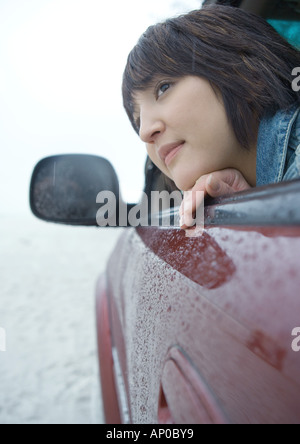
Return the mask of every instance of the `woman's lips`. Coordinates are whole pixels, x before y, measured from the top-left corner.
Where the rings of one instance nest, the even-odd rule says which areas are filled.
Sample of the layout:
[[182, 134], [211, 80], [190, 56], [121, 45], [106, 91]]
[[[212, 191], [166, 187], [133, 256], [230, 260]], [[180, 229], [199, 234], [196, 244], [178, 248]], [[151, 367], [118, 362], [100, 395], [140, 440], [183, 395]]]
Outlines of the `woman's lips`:
[[178, 143], [174, 143], [162, 146], [159, 150], [159, 155], [166, 165], [168, 167], [172, 161], [182, 148], [183, 148], [184, 142], [176, 142]]
[[166, 166], [168, 167], [170, 163], [171, 163], [174, 158], [183, 147], [183, 142], [182, 144], [173, 149], [170, 153], [166, 156], [165, 161]]

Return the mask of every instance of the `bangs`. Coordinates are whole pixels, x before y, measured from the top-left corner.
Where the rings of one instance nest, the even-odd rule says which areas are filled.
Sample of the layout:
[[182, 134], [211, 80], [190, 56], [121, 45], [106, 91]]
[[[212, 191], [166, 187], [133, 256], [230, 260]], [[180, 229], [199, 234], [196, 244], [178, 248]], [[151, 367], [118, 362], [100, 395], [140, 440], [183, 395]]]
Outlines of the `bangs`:
[[229, 121], [239, 142], [247, 149], [254, 140], [254, 123], [270, 113], [274, 113], [279, 109], [286, 109], [295, 103], [300, 103], [300, 96], [291, 87], [293, 80], [292, 72], [295, 67], [300, 66], [300, 52], [293, 47], [278, 34], [273, 27], [260, 17], [232, 7], [211, 5], [153, 26], [147, 29], [129, 55], [123, 77], [122, 93], [124, 107], [135, 131], [139, 134], [139, 129], [134, 121], [134, 96], [136, 92], [145, 90], [158, 78], [165, 76], [171, 80], [189, 75], [201, 77], [209, 81], [212, 87], [221, 93]]
[[[192, 52], [190, 49], [193, 45], [190, 40], [186, 42], [187, 38], [182, 35], [178, 38], [180, 31], [176, 31], [171, 25], [171, 21], [169, 20], [164, 23], [152, 26], [143, 34], [138, 42], [129, 55], [123, 77], [122, 94], [123, 92], [123, 104], [129, 118], [136, 132], [139, 131], [133, 119], [134, 109], [134, 93], [140, 91], [144, 91], [153, 84], [158, 77], [167, 76], [174, 78], [182, 77], [184, 71], [192, 72], [191, 63]], [[189, 69], [184, 69], [185, 61], [184, 53], [189, 52]], [[178, 51], [180, 51], [181, 57], [180, 63], [178, 63]]]

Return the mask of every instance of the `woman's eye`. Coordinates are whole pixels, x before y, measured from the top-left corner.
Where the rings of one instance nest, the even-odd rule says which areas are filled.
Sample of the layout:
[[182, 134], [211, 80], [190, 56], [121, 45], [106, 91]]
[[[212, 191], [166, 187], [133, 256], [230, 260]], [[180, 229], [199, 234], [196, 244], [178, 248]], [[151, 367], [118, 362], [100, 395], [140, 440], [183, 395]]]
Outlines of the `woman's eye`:
[[169, 83], [164, 83], [160, 85], [158, 89], [157, 96], [160, 97], [162, 95], [170, 88], [171, 84]]

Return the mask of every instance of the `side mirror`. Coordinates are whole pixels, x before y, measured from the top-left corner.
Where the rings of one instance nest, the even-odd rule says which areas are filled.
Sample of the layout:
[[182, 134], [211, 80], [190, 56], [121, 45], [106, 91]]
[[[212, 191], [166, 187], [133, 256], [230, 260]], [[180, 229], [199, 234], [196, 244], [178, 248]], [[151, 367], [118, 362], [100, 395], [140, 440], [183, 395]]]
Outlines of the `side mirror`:
[[[117, 176], [114, 169], [109, 161], [101, 157], [90, 155], [73, 154], [71, 155], [61, 155], [49, 157], [42, 160], [36, 165], [32, 175], [30, 187], [30, 206], [33, 213], [36, 217], [46, 221], [73, 225], [84, 225], [97, 226], [96, 215], [101, 205], [96, 202], [97, 196], [100, 192], [107, 191], [113, 193], [116, 198], [116, 202], [119, 202], [119, 184]], [[113, 216], [117, 219], [117, 214]], [[118, 207], [116, 204], [116, 213]]]

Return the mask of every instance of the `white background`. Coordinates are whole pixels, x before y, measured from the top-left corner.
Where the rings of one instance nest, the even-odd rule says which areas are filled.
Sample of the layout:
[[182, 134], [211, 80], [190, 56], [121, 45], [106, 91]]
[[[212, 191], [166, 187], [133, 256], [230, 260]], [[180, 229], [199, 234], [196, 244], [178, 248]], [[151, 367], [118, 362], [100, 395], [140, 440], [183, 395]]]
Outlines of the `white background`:
[[0, 0], [0, 181], [0, 213], [10, 211], [19, 212], [28, 208], [28, 191], [30, 176], [35, 163], [42, 157], [53, 154], [74, 152], [96, 154], [106, 157], [113, 163], [119, 177], [123, 194], [128, 201], [137, 201], [143, 188], [143, 168], [145, 160], [145, 149], [132, 128], [122, 107], [121, 88], [122, 76], [128, 54], [144, 30], [150, 25], [166, 17], [199, 7], [200, 0], [113, 0]]
[[33, 167], [44, 156], [61, 153], [88, 153], [101, 155], [113, 162], [120, 180], [123, 196], [130, 201], [138, 200], [143, 187], [143, 176], [145, 149], [133, 130], [122, 107], [121, 94], [121, 81], [127, 55], [147, 26], [165, 17], [199, 7], [200, 1], [194, 0], [105, 0], [0, 0], [0, 280], [0, 327], [6, 331], [6, 352], [0, 352], [0, 424], [98, 423], [103, 421], [99, 383], [95, 321], [95, 285], [98, 275], [105, 270], [108, 258], [120, 234], [119, 229], [78, 228], [47, 224], [36, 219], [30, 213], [28, 203], [29, 182]]

